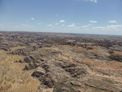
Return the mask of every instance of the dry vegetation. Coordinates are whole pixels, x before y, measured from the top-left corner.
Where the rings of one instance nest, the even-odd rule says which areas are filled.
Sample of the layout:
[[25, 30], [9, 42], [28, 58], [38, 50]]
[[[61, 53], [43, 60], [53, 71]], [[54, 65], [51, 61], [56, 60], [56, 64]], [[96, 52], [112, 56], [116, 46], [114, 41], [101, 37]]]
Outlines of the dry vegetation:
[[35, 80], [31, 77], [29, 72], [23, 71], [24, 65], [22, 64], [16, 62], [22, 59], [22, 57], [17, 55], [12, 55], [6, 54], [6, 52], [1, 50], [0, 53], [0, 92], [37, 92], [37, 87], [39, 84], [37, 80]]
[[0, 37], [0, 92], [122, 92], [122, 44], [121, 37], [107, 36], [97, 36], [95, 35], [91, 37], [88, 35], [84, 35], [62, 34], [40, 33], [12, 33], [14, 32], [7, 33], [1, 32]]

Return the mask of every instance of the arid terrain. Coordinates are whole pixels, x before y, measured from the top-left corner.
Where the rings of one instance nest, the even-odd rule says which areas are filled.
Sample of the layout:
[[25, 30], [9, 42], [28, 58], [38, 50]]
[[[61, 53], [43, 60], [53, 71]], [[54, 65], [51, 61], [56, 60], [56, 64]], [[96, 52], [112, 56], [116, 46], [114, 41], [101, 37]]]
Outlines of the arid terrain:
[[96, 35], [65, 34], [61, 33], [43, 33], [21, 32], [0, 32], [0, 92], [122, 92], [122, 36], [116, 36]]

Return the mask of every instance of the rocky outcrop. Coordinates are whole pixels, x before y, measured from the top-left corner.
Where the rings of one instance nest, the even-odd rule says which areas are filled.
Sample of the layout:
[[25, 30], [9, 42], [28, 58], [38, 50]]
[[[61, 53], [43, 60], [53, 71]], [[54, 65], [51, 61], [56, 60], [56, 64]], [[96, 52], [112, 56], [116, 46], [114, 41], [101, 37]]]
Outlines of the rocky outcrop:
[[108, 57], [112, 60], [115, 60], [121, 62], [122, 62], [122, 55], [116, 55], [112, 54]]

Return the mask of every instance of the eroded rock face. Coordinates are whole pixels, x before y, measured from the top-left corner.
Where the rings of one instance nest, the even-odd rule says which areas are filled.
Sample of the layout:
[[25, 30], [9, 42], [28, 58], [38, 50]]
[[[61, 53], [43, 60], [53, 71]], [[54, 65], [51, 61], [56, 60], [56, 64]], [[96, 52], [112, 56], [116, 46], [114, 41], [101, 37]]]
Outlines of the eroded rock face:
[[[122, 88], [122, 85], [115, 81], [111, 80], [111, 79], [98, 76], [91, 76], [91, 74], [89, 74], [89, 68], [86, 66], [81, 64], [81, 65], [76, 64], [76, 63], [65, 61], [55, 61], [57, 62], [51, 61], [41, 61], [40, 59], [40, 64], [32, 74], [31, 76], [38, 79], [39, 80], [41, 85], [43, 85], [44, 88], [43, 89], [49, 88], [53, 88], [54, 89], [53, 92], [120, 92], [122, 91], [121, 86]], [[28, 60], [31, 62], [25, 62], [27, 63], [34, 62], [32, 61], [36, 62], [36, 60], [34, 58], [30, 57], [26, 57], [25, 61]], [[92, 77], [89, 77], [90, 76]]]
[[107, 79], [105, 81], [103, 77], [103, 80], [102, 78], [100, 79], [96, 77], [98, 79], [90, 78], [84, 81], [71, 79], [69, 80], [63, 80], [63, 81], [56, 84], [54, 88], [53, 92], [121, 92], [122, 90], [122, 88], [121, 89], [120, 85], [122, 86], [122, 84], [120, 84], [119, 85], [115, 82], [111, 80]]
[[[110, 78], [108, 77], [112, 74], [110, 72], [110, 75], [105, 75], [106, 76], [104, 77], [104, 73], [100, 72], [102, 70], [97, 70], [97, 68], [95, 68], [96, 69], [94, 73], [94, 71], [94, 67], [98, 67], [100, 66], [95, 66], [95, 64], [87, 64], [87, 60], [86, 63], [86, 64], [82, 62], [77, 62], [73, 59], [72, 61], [64, 60], [66, 59], [60, 60], [56, 60], [59, 54], [60, 57], [62, 55], [64, 58], [64, 54], [60, 54], [55, 51], [50, 51], [48, 48], [48, 54], [46, 51], [46, 54], [42, 55], [43, 54], [36, 56], [38, 55], [32, 55], [25, 57], [24, 61], [28, 67], [27, 68], [26, 70], [30, 70], [33, 71], [31, 75], [34, 78], [38, 79], [40, 82], [40, 90], [47, 89], [53, 89], [53, 92], [120, 92], [122, 91], [121, 86], [122, 88], [121, 81], [120, 83], [117, 81]], [[115, 75], [119, 77], [122, 75], [120, 74], [121, 75]], [[88, 59], [90, 60], [94, 60], [93, 57], [92, 59]], [[101, 58], [98, 62], [102, 63], [100, 62]], [[90, 61], [91, 63], [95, 61]], [[109, 73], [107, 70], [105, 71], [108, 73]], [[55, 52], [55, 54], [53, 53], [51, 52]], [[103, 69], [104, 67], [100, 68]], [[120, 69], [119, 73], [121, 71]], [[50, 55], [51, 53], [51, 57]], [[51, 58], [52, 57], [54, 58]], [[107, 76], [107, 79], [106, 77]]]
[[[53, 92], [81, 92], [82, 86], [82, 85], [79, 81], [73, 80], [63, 80], [63, 81], [56, 84], [54, 88]], [[83, 90], [82, 89], [82, 91], [83, 91]]]
[[54, 81], [51, 77], [50, 74], [44, 72], [43, 68], [42, 70], [37, 70], [33, 72], [31, 76], [37, 78], [41, 83], [43, 85], [48, 88], [52, 88], [54, 85]]
[[63, 63], [59, 63], [60, 66], [73, 77], [77, 77], [84, 76], [88, 73], [87, 70], [88, 69], [84, 66], [80, 66], [72, 63], [65, 62]]

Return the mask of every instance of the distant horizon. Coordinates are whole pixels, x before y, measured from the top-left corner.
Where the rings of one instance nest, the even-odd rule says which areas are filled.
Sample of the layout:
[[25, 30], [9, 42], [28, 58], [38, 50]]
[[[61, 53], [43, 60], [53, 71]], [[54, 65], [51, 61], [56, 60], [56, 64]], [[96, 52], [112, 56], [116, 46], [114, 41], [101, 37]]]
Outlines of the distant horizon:
[[103, 36], [101, 35], [106, 36], [121, 36], [122, 38], [122, 35], [120, 34], [114, 34], [116, 35], [112, 34], [114, 35], [110, 34], [99, 34], [85, 33], [76, 33], [62, 32], [55, 32], [43, 31], [44, 32], [40, 31], [1, 31], [0, 29], [0, 33], [3, 32], [8, 33], [6, 32], [11, 32], [15, 33], [13, 32], [18, 33], [16, 32], [21, 33], [25, 33], [23, 32], [28, 33], [45, 33], [58, 34], [67, 34], [80, 35], [94, 35]]
[[118, 35], [122, 35], [122, 0], [0, 0], [0, 30], [9, 31], [25, 31], [29, 30], [31, 32], [52, 32], [67, 33], [86, 34], [93, 34]]

